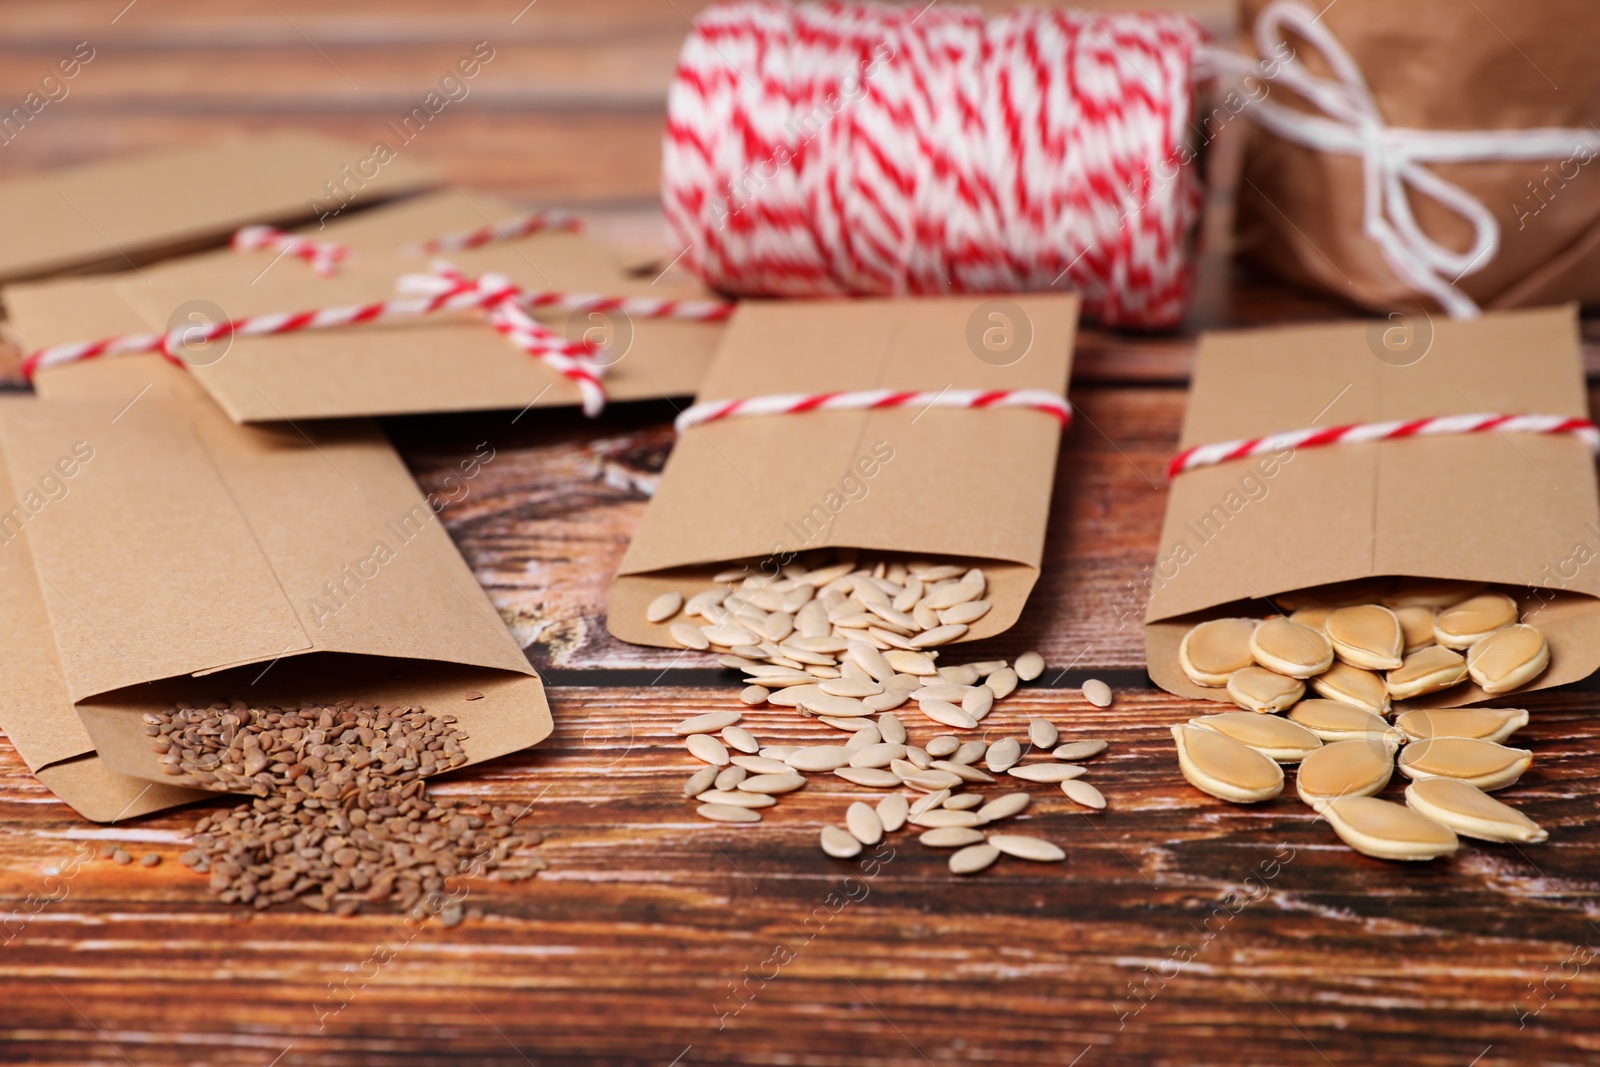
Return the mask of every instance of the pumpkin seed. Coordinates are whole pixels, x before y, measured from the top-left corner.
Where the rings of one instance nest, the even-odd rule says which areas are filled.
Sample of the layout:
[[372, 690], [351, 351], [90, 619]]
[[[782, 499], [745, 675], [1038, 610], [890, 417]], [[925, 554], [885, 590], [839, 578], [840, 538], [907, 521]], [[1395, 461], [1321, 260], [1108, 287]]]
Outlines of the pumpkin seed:
[[979, 830], [971, 827], [957, 826], [945, 826], [926, 830], [918, 837], [919, 843], [929, 847], [942, 848], [958, 848], [984, 841], [984, 834]]
[[1214, 731], [1174, 724], [1170, 729], [1176, 742], [1180, 769], [1185, 779], [1204, 793], [1237, 803], [1249, 803], [1269, 799], [1280, 794], [1284, 783], [1283, 773], [1278, 764], [1256, 750]]
[[1405, 793], [1408, 806], [1447, 827], [1459, 835], [1488, 841], [1537, 843], [1548, 839], [1548, 833], [1524, 814], [1488, 795], [1476, 787], [1459, 779], [1437, 777], [1416, 780], [1407, 786]]
[[1434, 625], [1434, 636], [1439, 644], [1452, 649], [1467, 649], [1483, 638], [1518, 623], [1519, 613], [1517, 602], [1503, 593], [1491, 592], [1475, 596], [1437, 613]]
[[1331, 642], [1321, 631], [1296, 623], [1285, 617], [1280, 616], [1264, 621], [1253, 630], [1250, 639], [1250, 651], [1257, 664], [1280, 675], [1303, 679], [1322, 672], [1332, 664], [1334, 654]]
[[971, 811], [958, 811], [942, 808], [935, 808], [909, 816], [909, 821], [915, 825], [932, 828], [945, 827], [976, 827], [980, 822], [978, 815]]
[[718, 766], [728, 765], [730, 757], [726, 747], [713, 735], [702, 733], [695, 733], [686, 737], [685, 746], [691, 755], [707, 763]]
[[738, 783], [743, 781], [750, 774], [746, 769], [736, 766], [729, 766], [720, 770], [715, 780], [714, 785], [717, 790], [729, 790], [734, 788]]
[[650, 602], [646, 610], [646, 619], [651, 623], [661, 623], [671, 618], [678, 613], [684, 603], [684, 599], [681, 593], [676, 591], [669, 591], [659, 595]]
[[1336, 653], [1343, 662], [1358, 668], [1380, 670], [1396, 669], [1401, 665], [1404, 639], [1399, 620], [1392, 609], [1376, 604], [1362, 604], [1338, 609], [1325, 619], [1324, 630]]
[[1467, 652], [1467, 663], [1470, 676], [1486, 694], [1495, 695], [1511, 691], [1530, 681], [1543, 671], [1549, 663], [1549, 650], [1543, 634], [1531, 625], [1517, 624], [1500, 630], [1474, 643]]
[[863, 768], [846, 766], [835, 769], [833, 774], [857, 785], [872, 788], [896, 788], [902, 784], [902, 778], [891, 771], [877, 768]]
[[672, 624], [669, 630], [671, 637], [681, 646], [695, 650], [705, 650], [709, 648], [711, 643], [698, 627], [683, 620]]
[[1031, 798], [1025, 791], [1000, 795], [977, 809], [977, 814], [984, 824], [1016, 815], [1026, 808]]
[[959, 749], [961, 742], [953, 735], [944, 734], [933, 737], [925, 747], [929, 755], [938, 758], [946, 757], [954, 753]]
[[710, 734], [733, 725], [741, 719], [741, 713], [732, 711], [710, 712], [690, 717], [679, 722], [671, 728], [673, 733], [681, 735]]
[[685, 797], [694, 797], [712, 788], [719, 769], [715, 766], [707, 766], [696, 772], [685, 782], [683, 793]]
[[1010, 776], [1036, 783], [1057, 783], [1082, 776], [1087, 769], [1079, 765], [1060, 763], [1040, 763], [1012, 767], [1007, 772]]
[[859, 855], [863, 849], [862, 842], [843, 829], [833, 825], [823, 826], [821, 833], [821, 847], [826, 854], [834, 858], [849, 859]]
[[1108, 743], [1103, 740], [1083, 740], [1064, 744], [1055, 748], [1051, 753], [1052, 757], [1059, 760], [1070, 761], [1091, 758], [1104, 752], [1108, 747]]
[[1085, 698], [1093, 705], [1100, 708], [1109, 707], [1113, 700], [1113, 693], [1109, 686], [1104, 682], [1098, 679], [1089, 679], [1084, 682], [1081, 691]]
[[977, 740], [970, 740], [962, 743], [955, 752], [948, 757], [952, 762], [967, 765], [973, 765], [984, 756], [987, 751], [987, 743]]
[[909, 813], [909, 803], [904, 795], [895, 793], [884, 796], [877, 804], [876, 811], [885, 832], [895, 832], [903, 827]]
[[1428, 606], [1412, 605], [1393, 608], [1401, 626], [1403, 638], [1403, 656], [1436, 644], [1434, 629], [1436, 614], [1435, 609]]
[[915, 817], [929, 810], [940, 807], [951, 795], [950, 789], [946, 788], [929, 793], [910, 803], [908, 815], [913, 822]]
[[1199, 623], [1186, 633], [1179, 647], [1179, 664], [1186, 677], [1199, 686], [1224, 687], [1233, 673], [1250, 665], [1255, 661], [1250, 647], [1250, 638], [1258, 624], [1257, 620], [1242, 618], [1224, 618]]
[[806, 780], [802, 775], [791, 773], [785, 774], [776, 774], [754, 775], [745, 779], [737, 784], [737, 789], [745, 792], [767, 794], [780, 794], [794, 791], [804, 786]]
[[1493, 791], [1514, 784], [1531, 763], [1532, 753], [1528, 750], [1512, 748], [1488, 741], [1471, 738], [1436, 737], [1407, 744], [1399, 757], [1399, 768], [1410, 778], [1448, 777], [1465, 781], [1485, 791]]
[[1053, 722], [1042, 718], [1032, 718], [1029, 723], [1029, 742], [1035, 749], [1049, 749], [1054, 747], [1059, 739], [1059, 731]]
[[1442, 579], [1409, 579], [1402, 579], [1394, 590], [1380, 597], [1382, 603], [1397, 610], [1403, 607], [1420, 606], [1437, 610], [1451, 607], [1469, 598], [1484, 588], [1484, 583]]
[[1311, 731], [1298, 724], [1283, 718], [1240, 711], [1215, 714], [1189, 719], [1189, 725], [1215, 731], [1251, 747], [1279, 763], [1297, 763], [1322, 746], [1321, 740]]
[[1033, 681], [1042, 675], [1045, 665], [1043, 657], [1037, 652], [1029, 651], [1019, 656], [1013, 665], [1013, 669], [1020, 680], [1025, 681]]
[[695, 811], [700, 817], [713, 821], [728, 823], [749, 823], [761, 821], [761, 815], [755, 810], [724, 804], [702, 804]]
[[1301, 762], [1296, 778], [1296, 790], [1302, 801], [1315, 810], [1321, 811], [1328, 802], [1338, 797], [1372, 795], [1382, 790], [1389, 783], [1394, 767], [1394, 749], [1388, 741], [1363, 739], [1337, 742], [1325, 745], [1311, 753]]
[[897, 672], [918, 677], [934, 677], [937, 673], [932, 654], [927, 653], [898, 649], [892, 649], [882, 653], [886, 663]]
[[876, 729], [870, 721], [864, 718], [841, 718], [832, 716], [822, 715], [817, 717], [819, 722], [837, 729], [848, 732], [853, 733], [852, 741], [869, 731], [874, 731]]
[[1060, 787], [1066, 796], [1075, 803], [1096, 810], [1103, 810], [1106, 806], [1106, 801], [1102, 793], [1089, 783], [1078, 780], [1068, 780], [1060, 783]]
[[779, 759], [758, 755], [748, 755], [742, 754], [731, 757], [731, 763], [748, 771], [753, 774], [789, 774], [794, 769]]
[[846, 827], [853, 836], [864, 845], [875, 845], [883, 839], [884, 831], [882, 823], [873, 807], [863, 802], [858, 801], [851, 803], [846, 813]]
[[878, 724], [881, 736], [884, 741], [902, 744], [906, 743], [908, 735], [902, 722], [896, 715], [885, 713], [878, 716]]
[[980, 872], [993, 864], [1000, 855], [1000, 851], [993, 845], [986, 843], [968, 845], [951, 855], [948, 866], [953, 874], [971, 874]]
[[1414, 742], [1437, 737], [1463, 737], [1502, 743], [1528, 722], [1528, 711], [1521, 709], [1461, 708], [1418, 710], [1403, 713], [1396, 718], [1395, 726]]
[[817, 773], [832, 771], [847, 765], [852, 755], [844, 746], [813, 746], [800, 748], [785, 757], [784, 762], [795, 770]]
[[846, 750], [856, 753], [871, 745], [883, 743], [881, 734], [876, 725], [858, 720], [840, 720], [850, 723], [852, 727], [856, 728], [852, 736], [845, 744]]
[[728, 726], [721, 731], [721, 736], [724, 742], [732, 748], [742, 753], [751, 754], [759, 753], [760, 747], [759, 742], [746, 730], [737, 726]]
[[1001, 852], [1016, 858], [1038, 862], [1058, 862], [1065, 859], [1065, 852], [1057, 846], [1040, 838], [1023, 835], [1007, 834], [989, 834], [986, 841]]
[[738, 698], [747, 705], [757, 705], [766, 703], [771, 694], [770, 690], [758, 684], [751, 684], [742, 689]]
[[1020, 761], [1022, 754], [1020, 743], [1015, 738], [1005, 738], [989, 746], [986, 755], [986, 766], [992, 771], [999, 773], [1005, 771]]
[[1303, 696], [1306, 687], [1303, 681], [1278, 674], [1258, 666], [1249, 666], [1234, 672], [1227, 684], [1227, 693], [1235, 703], [1249, 711], [1260, 713], [1275, 714], [1291, 706]]
[[1390, 711], [1390, 699], [1384, 677], [1375, 672], [1355, 667], [1337, 660], [1327, 671], [1309, 680], [1310, 688], [1324, 698], [1381, 714]]
[[1449, 828], [1405, 806], [1370, 796], [1345, 796], [1327, 802], [1321, 812], [1337, 835], [1352, 848], [1367, 855], [1385, 859], [1419, 861], [1432, 859], [1455, 852], [1460, 842]]
[[1389, 671], [1385, 680], [1391, 699], [1406, 699], [1446, 689], [1463, 681], [1467, 676], [1467, 664], [1464, 657], [1447, 647], [1435, 645], [1420, 650], [1406, 657], [1399, 668]]
[[960, 708], [976, 721], [981, 721], [993, 708], [995, 701], [994, 692], [985, 686], [976, 686], [969, 689], [961, 701]]
[[993, 782], [994, 778], [985, 772], [970, 765], [959, 763], [953, 760], [935, 760], [932, 765], [932, 770], [943, 771], [954, 775], [959, 779], [967, 782], [986, 783]]
[[923, 715], [939, 724], [962, 729], [974, 729], [978, 722], [959, 707], [942, 700], [928, 699], [920, 702], [918, 706]]
[[1003, 665], [987, 675], [984, 684], [993, 691], [997, 700], [1006, 698], [1016, 689], [1019, 679], [1014, 669]]
[[885, 742], [879, 742], [855, 750], [849, 761], [849, 766], [857, 768], [887, 768], [892, 761], [903, 758], [906, 750], [904, 745]]
[[768, 795], [731, 790], [713, 789], [699, 794], [696, 799], [703, 803], [713, 803], [753, 809], [769, 807], [776, 804], [775, 797]]
[[1287, 714], [1287, 719], [1303, 726], [1325, 742], [1388, 737], [1397, 744], [1403, 740], [1383, 718], [1368, 710], [1334, 700], [1317, 698], [1299, 701]]
[[983, 802], [983, 796], [973, 793], [956, 794], [946, 800], [942, 807], [952, 810], [970, 810], [980, 807]]

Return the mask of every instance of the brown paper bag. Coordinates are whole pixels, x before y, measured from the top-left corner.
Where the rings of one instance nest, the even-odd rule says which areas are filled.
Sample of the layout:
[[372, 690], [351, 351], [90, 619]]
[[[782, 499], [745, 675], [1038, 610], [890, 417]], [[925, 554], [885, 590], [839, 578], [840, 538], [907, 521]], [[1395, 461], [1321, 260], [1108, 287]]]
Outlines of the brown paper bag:
[[[319, 277], [302, 260], [268, 251], [219, 251], [108, 279], [71, 280], [9, 287], [3, 292], [12, 331], [25, 349], [260, 314], [362, 304], [394, 297], [399, 277], [428, 270], [431, 257], [403, 250], [410, 243], [499, 222], [520, 212], [509, 202], [448, 190], [348, 216], [306, 234], [346, 245], [356, 252], [333, 277]], [[185, 355], [197, 380], [235, 421], [244, 423], [372, 415], [576, 405], [576, 386], [499, 335], [478, 312], [459, 312], [419, 319], [265, 337], [225, 339]], [[667, 319], [631, 319], [623, 313], [550, 311], [535, 316], [574, 340], [586, 335], [611, 341], [604, 386], [613, 402], [692, 395], [723, 331], [723, 324]], [[610, 295], [705, 299], [711, 295], [696, 286], [634, 277], [614, 250], [580, 233], [543, 232], [443, 256], [467, 273], [498, 272], [529, 288]], [[40, 371], [39, 378], [80, 372], [72, 365]], [[82, 309], [90, 304], [105, 305], [86, 318]]]
[[[542, 685], [391, 447], [369, 422], [327, 423], [301, 431], [240, 428], [229, 423], [186, 374], [152, 356], [109, 361], [97, 375], [54, 381], [43, 401], [14, 400], [0, 410], [0, 439], [17, 504], [0, 514], [0, 555], [24, 547], [0, 568], [0, 580], [21, 588], [25, 561], [32, 564], [59, 664], [59, 677], [39, 668], [24, 691], [5, 685], [4, 725], [49, 785], [52, 765], [88, 754], [73, 705], [105, 771], [161, 783], [157, 807], [186, 800], [187, 776], [164, 776], [144, 733], [141, 712], [163, 710], [177, 700], [245, 699], [253, 703], [352, 698], [413, 704], [460, 719], [470, 763], [537, 744], [553, 727]], [[107, 818], [127, 788], [117, 781], [89, 775], [62, 796], [90, 818]], [[0, 649], [0, 676], [10, 678], [31, 647]], [[461, 473], [467, 487], [489, 455]]]
[[[1589, 131], [1600, 122], [1600, 24], [1587, 0], [1553, 0], [1535, 5], [1515, 0], [1476, 0], [1470, 8], [1451, 0], [1348, 0], [1319, 5], [1319, 18], [1360, 68], [1382, 120], [1389, 126], [1442, 131], [1555, 127]], [[1365, 186], [1360, 157], [1311, 150], [1252, 126], [1239, 190], [1238, 245], [1243, 253], [1290, 279], [1374, 309], [1416, 306], [1422, 299], [1397, 276], [1362, 227]], [[1549, 159], [1430, 164], [1426, 168], [1480, 200], [1500, 225], [1499, 252], [1454, 284], [1482, 306], [1502, 308], [1600, 300], [1600, 160], [1579, 146]], [[1471, 228], [1460, 215], [1427, 196], [1412, 191], [1408, 201], [1423, 233], [1453, 250], [1471, 247]], [[1317, 50], [1291, 35], [1295, 57], [1321, 79], [1332, 75]], [[1242, 9], [1242, 37], [1250, 42], [1257, 18], [1271, 0], [1246, 0]], [[1288, 88], [1272, 85], [1270, 100], [1318, 115]]]
[[[962, 639], [988, 637], [1013, 625], [1039, 572], [1061, 425], [1035, 410], [906, 409], [735, 418], [696, 427], [680, 437], [611, 590], [608, 629], [622, 641], [676, 648], [666, 626], [646, 622], [645, 606], [668, 589], [691, 593], [712, 587], [711, 576], [731, 561], [749, 560], [752, 572], [774, 574], [801, 552], [821, 548], [851, 548], [910, 556], [948, 557], [985, 568], [993, 607]], [[1061, 295], [988, 300], [982, 297], [742, 303], [701, 389], [701, 402], [777, 394], [861, 390], [1022, 389], [1065, 390], [1078, 308], [1076, 297]], [[997, 324], [1012, 330], [1002, 354], [984, 348], [983, 333]]]
[[[1544, 632], [1551, 650], [1551, 666], [1525, 690], [1550, 687], [1586, 677], [1600, 666], [1600, 516], [1593, 455], [1577, 436], [1483, 433], [1313, 447], [1196, 469], [1176, 476], [1171, 487], [1158, 557], [1151, 573], [1145, 632], [1149, 674], [1164, 690], [1190, 698], [1225, 699], [1221, 691], [1191, 684], [1178, 667], [1177, 647], [1190, 625], [1207, 617], [1272, 614], [1268, 598], [1293, 590], [1384, 575], [1503, 583], [1522, 602], [1524, 619]], [[1408, 366], [1393, 365], [1372, 326], [1356, 323], [1208, 334], [1201, 339], [1180, 449], [1298, 429], [1481, 412], [1589, 417], [1574, 308], [1493, 313], [1475, 321], [1440, 321], [1430, 350]], [[1489, 699], [1470, 682], [1406, 703], [1410, 706], [1456, 706]]]
[[252, 223], [285, 224], [338, 212], [343, 204], [370, 203], [437, 184], [436, 171], [417, 160], [403, 156], [363, 168], [372, 154], [357, 146], [302, 132], [282, 132], [83, 165], [0, 184], [0, 282], [76, 270], [126, 270], [156, 258], [219, 243], [241, 226]]

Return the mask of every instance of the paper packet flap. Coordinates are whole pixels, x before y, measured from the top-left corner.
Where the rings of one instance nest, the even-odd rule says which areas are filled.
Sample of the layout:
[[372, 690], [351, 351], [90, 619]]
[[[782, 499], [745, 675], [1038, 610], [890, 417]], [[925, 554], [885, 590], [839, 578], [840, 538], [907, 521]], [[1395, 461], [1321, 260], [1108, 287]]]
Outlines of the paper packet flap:
[[[47, 174], [0, 183], [0, 231], [7, 235], [0, 257], [0, 279], [13, 279], [105, 263], [113, 269], [129, 266], [162, 249], [224, 238], [241, 225], [258, 222], [277, 223], [312, 217], [345, 201], [382, 199], [429, 185], [436, 180], [432, 169], [410, 158], [394, 158], [368, 174], [352, 173], [371, 154], [358, 147], [304, 132], [282, 132], [77, 166]], [[331, 199], [327, 184], [339, 185], [341, 198]]]
[[[1038, 573], [1061, 426], [1055, 419], [1033, 410], [908, 408], [735, 418], [695, 427], [678, 438], [657, 491], [619, 568], [608, 624], [621, 639], [665, 645], [664, 629], [643, 622], [643, 601], [672, 583], [661, 572], [833, 546], [988, 561], [996, 606], [970, 633], [976, 638], [1013, 623]], [[866, 390], [1037, 389], [1061, 392], [1067, 380], [1078, 304], [1072, 295], [1018, 296], [994, 303], [982, 297], [741, 303], [699, 395], [701, 402], [775, 394]], [[1017, 348], [997, 360], [981, 341], [1001, 313]]]
[[[74, 700], [136, 683], [321, 650], [461, 662], [531, 674], [531, 669], [390, 447], [370, 424], [319, 426], [310, 440], [293, 430], [242, 429], [229, 424], [208, 402], [178, 401], [152, 385], [151, 394], [134, 401], [46, 403], [8, 413], [2, 425], [13, 479], [38, 486], [39, 511], [25, 517], [58, 639], [69, 690]], [[153, 380], [183, 373], [165, 366], [152, 368]]]
[[[1454, 578], [1529, 586], [1549, 585], [1548, 567], [1569, 555], [1600, 519], [1592, 454], [1575, 436], [1483, 433], [1304, 448], [1261, 459], [1232, 461], [1180, 474], [1172, 483], [1146, 621], [1174, 618], [1221, 604], [1344, 580], [1380, 575]], [[1414, 348], [1393, 351], [1384, 344], [1389, 321], [1208, 334], [1202, 337], [1180, 448], [1296, 429], [1485, 412], [1588, 417], [1587, 400], [1578, 347], [1574, 307], [1492, 313], [1472, 321], [1427, 320]], [[1563, 585], [1572, 591], [1600, 597], [1600, 570], [1590, 568]]]

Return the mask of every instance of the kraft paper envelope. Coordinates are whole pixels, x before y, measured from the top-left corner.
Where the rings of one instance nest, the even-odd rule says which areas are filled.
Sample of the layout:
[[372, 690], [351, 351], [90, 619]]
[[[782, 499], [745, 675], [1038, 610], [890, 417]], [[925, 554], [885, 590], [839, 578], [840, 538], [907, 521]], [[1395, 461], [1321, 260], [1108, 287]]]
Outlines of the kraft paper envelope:
[[0, 183], [0, 282], [76, 270], [123, 270], [161, 256], [224, 241], [238, 227], [252, 223], [286, 224], [335, 211], [344, 203], [373, 202], [436, 184], [434, 169], [406, 156], [376, 167], [361, 168], [370, 153], [361, 147], [302, 132], [281, 132], [86, 164]]
[[[235, 421], [244, 423], [373, 415], [574, 405], [580, 400], [575, 386], [496, 332], [477, 311], [402, 321], [218, 342], [186, 356], [197, 380]], [[302, 260], [268, 251], [219, 251], [124, 275], [112, 286], [100, 279], [63, 281], [6, 288], [11, 330], [25, 349], [243, 316], [360, 304], [393, 298], [400, 276], [428, 270], [432, 257], [403, 251], [405, 244], [499, 222], [520, 212], [508, 202], [451, 190], [352, 214], [306, 234], [352, 247], [356, 254], [332, 277], [317, 276]], [[722, 324], [554, 310], [536, 316], [571, 339], [587, 336], [615, 342], [605, 356], [607, 393], [615, 402], [689, 395], [697, 388], [722, 332]], [[499, 271], [524, 287], [604, 295], [705, 299], [711, 295], [696, 286], [633, 277], [612, 249], [582, 234], [551, 231], [445, 256], [468, 274]], [[117, 306], [85, 320], [81, 307], [104, 298]], [[42, 371], [41, 378], [70, 371], [65, 368]]]
[[[1191, 684], [1178, 667], [1177, 647], [1192, 622], [1212, 616], [1272, 614], [1264, 597], [1336, 582], [1394, 575], [1501, 583], [1522, 602], [1524, 618], [1545, 633], [1551, 649], [1551, 666], [1522, 691], [1554, 686], [1586, 677], [1600, 666], [1600, 518], [1593, 454], [1577, 436], [1481, 433], [1304, 448], [1266, 462], [1238, 460], [1179, 474], [1171, 487], [1158, 558], [1153, 568], [1145, 631], [1150, 675], [1163, 689], [1186, 697], [1218, 699], [1220, 691]], [[1589, 417], [1574, 307], [1487, 314], [1472, 321], [1433, 320], [1431, 348], [1417, 361], [1401, 366], [1380, 336], [1391, 323], [1352, 323], [1208, 334], [1201, 339], [1180, 448], [1304, 428], [1485, 412]], [[1455, 706], [1491, 699], [1469, 683], [1407, 702], [1407, 706]]]
[[[240, 428], [227, 421], [185, 374], [151, 356], [116, 360], [37, 401], [17, 400], [0, 409], [0, 434], [11, 484], [24, 492], [16, 507], [0, 515], [0, 529], [29, 551], [59, 659], [63, 703], [14, 704], [13, 687], [0, 684], [8, 732], [18, 720], [57, 739], [42, 757], [26, 754], [31, 766], [83, 755], [81, 735], [61, 723], [78, 713], [105, 770], [171, 786], [196, 783], [163, 774], [143, 730], [141, 712], [162, 710], [178, 700], [240, 699], [255, 703], [352, 698], [416, 704], [461, 720], [469, 762], [477, 762], [536, 744], [553, 728], [541, 684], [394, 451], [370, 422], [348, 421], [295, 430]], [[68, 800], [91, 817], [105, 817], [107, 785], [90, 783]], [[462, 469], [466, 485], [478, 471]]]
[[[1015, 622], [1038, 575], [1062, 425], [1046, 413], [1021, 409], [901, 408], [736, 418], [695, 427], [679, 438], [611, 590], [608, 628], [622, 641], [676, 648], [667, 624], [648, 624], [644, 607], [661, 592], [709, 590], [714, 572], [737, 560], [773, 575], [798, 552], [827, 547], [846, 547], [912, 557], [946, 557], [985, 568], [993, 608], [962, 637], [967, 641], [1000, 633]], [[982, 297], [741, 303], [698, 397], [702, 402], [774, 394], [861, 390], [1034, 389], [1062, 392], [1068, 379], [1079, 302], [1071, 295], [1016, 296], [999, 302]], [[980, 342], [986, 329], [1009, 328], [1010, 351], [999, 356]]]

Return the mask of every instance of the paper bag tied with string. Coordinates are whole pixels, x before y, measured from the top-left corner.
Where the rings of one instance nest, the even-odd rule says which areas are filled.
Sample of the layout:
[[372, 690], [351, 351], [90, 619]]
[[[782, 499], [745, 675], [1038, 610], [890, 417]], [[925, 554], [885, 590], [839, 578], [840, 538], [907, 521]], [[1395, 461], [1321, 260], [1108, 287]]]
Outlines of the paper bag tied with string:
[[[1172, 480], [1158, 557], [1152, 568], [1145, 631], [1149, 674], [1165, 690], [1188, 698], [1226, 699], [1221, 690], [1194, 685], [1179, 669], [1178, 645], [1195, 621], [1224, 616], [1267, 617], [1278, 594], [1358, 579], [1409, 577], [1495, 583], [1521, 603], [1523, 619], [1545, 633], [1551, 664], [1525, 691], [1585, 678], [1600, 666], [1600, 519], [1593, 453], [1576, 435], [1488, 432], [1306, 447], [1189, 470]], [[1424, 356], [1398, 366], [1379, 335], [1383, 325], [1352, 323], [1208, 334], [1201, 339], [1180, 449], [1299, 429], [1488, 412], [1588, 418], [1574, 308], [1491, 313], [1476, 321], [1439, 321]], [[1457, 706], [1490, 699], [1469, 682], [1407, 702], [1408, 706]]]
[[[78, 280], [9, 287], [4, 292], [13, 334], [27, 352], [57, 344], [212, 323], [250, 316], [367, 304], [395, 297], [400, 277], [427, 271], [435, 259], [445, 259], [468, 275], [499, 272], [524, 289], [663, 299], [707, 299], [711, 295], [694, 284], [632, 275], [618, 251], [583, 233], [549, 230], [460, 251], [430, 253], [409, 246], [444, 235], [478, 229], [524, 213], [505, 200], [450, 190], [343, 216], [304, 235], [345, 246], [353, 252], [330, 278], [319, 275], [303, 260], [271, 250], [217, 251], [109, 279]], [[226, 337], [178, 352], [201, 385], [235, 422], [247, 423], [357, 416], [576, 405], [580, 397], [574, 384], [497, 332], [477, 310], [259, 337]], [[721, 323], [632, 317], [621, 311], [541, 309], [534, 316], [569, 340], [601, 343], [605, 390], [612, 402], [692, 395], [724, 329]], [[70, 365], [40, 370], [39, 379], [82, 370]]]
[[[970, 409], [909, 407], [860, 411], [819, 411], [734, 418], [697, 426], [680, 435], [611, 590], [607, 627], [622, 641], [676, 648], [667, 624], [648, 623], [644, 608], [659, 593], [677, 589], [687, 596], [713, 587], [712, 576], [731, 562], [746, 562], [750, 573], [772, 575], [810, 549], [837, 548], [911, 559], [936, 558], [984, 568], [992, 607], [961, 639], [988, 637], [1013, 625], [1038, 575], [1062, 424], [1047, 413], [1015, 408]], [[1068, 378], [1078, 306], [1075, 296], [1016, 296], [999, 302], [980, 297], [741, 303], [699, 395], [701, 402], [780, 394], [866, 390], [1033, 389], [1061, 393]], [[1009, 330], [1003, 352], [985, 347], [984, 332], [1000, 320]]]
[[[68, 391], [56, 383], [42, 400], [16, 399], [0, 407], [0, 445], [16, 502], [0, 515], [0, 577], [32, 629], [8, 614], [12, 638], [0, 650], [0, 722], [39, 776], [89, 818], [105, 819], [188, 800], [189, 777], [164, 774], [146, 735], [141, 713], [169, 709], [176, 701], [242, 700], [256, 706], [345, 699], [419, 706], [460, 720], [470, 763], [536, 744], [552, 730], [542, 685], [393, 449], [370, 422], [352, 421], [281, 430], [234, 426], [198, 389], [189, 376], [149, 355], [112, 361]], [[143, 779], [159, 786], [127, 811], [131, 786], [115, 776]], [[459, 476], [467, 487], [493, 452], [472, 457]]]
[[90, 163], [0, 183], [0, 282], [72, 271], [123, 270], [163, 257], [223, 242], [237, 227], [252, 223], [287, 224], [408, 193], [438, 183], [434, 169], [409, 157], [395, 158], [365, 174], [359, 171], [370, 150], [305, 132], [279, 132]]

